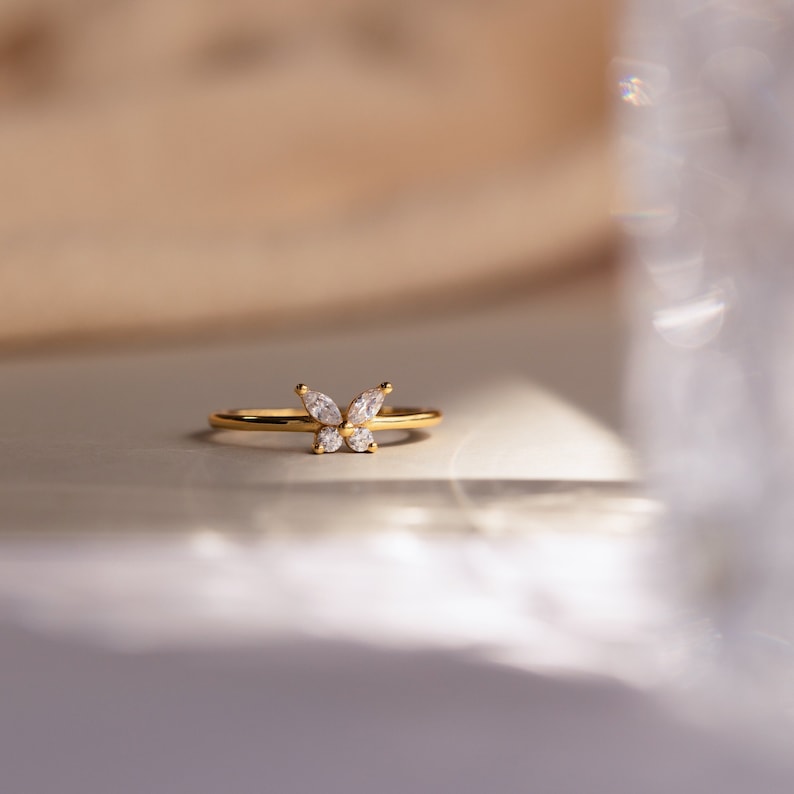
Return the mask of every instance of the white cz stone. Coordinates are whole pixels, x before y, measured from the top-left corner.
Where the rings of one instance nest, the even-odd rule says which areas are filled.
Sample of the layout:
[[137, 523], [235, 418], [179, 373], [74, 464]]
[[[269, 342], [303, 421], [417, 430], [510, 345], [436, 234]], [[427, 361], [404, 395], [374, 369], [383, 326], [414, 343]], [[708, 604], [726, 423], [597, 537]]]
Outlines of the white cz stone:
[[351, 437], [346, 440], [348, 445], [354, 452], [366, 452], [370, 444], [373, 443], [374, 439], [372, 432], [365, 428], [356, 428]]
[[351, 403], [348, 409], [347, 416], [347, 420], [355, 425], [362, 425], [373, 419], [381, 408], [385, 398], [384, 392], [379, 388], [375, 388], [363, 392], [356, 397]]
[[326, 453], [332, 453], [337, 451], [342, 444], [342, 438], [336, 429], [332, 427], [323, 427], [317, 434], [316, 439], [316, 443], [322, 446]]
[[331, 398], [324, 394], [319, 392], [309, 390], [301, 398], [307, 411], [311, 417], [324, 425], [335, 426], [341, 424], [342, 418], [340, 410]]

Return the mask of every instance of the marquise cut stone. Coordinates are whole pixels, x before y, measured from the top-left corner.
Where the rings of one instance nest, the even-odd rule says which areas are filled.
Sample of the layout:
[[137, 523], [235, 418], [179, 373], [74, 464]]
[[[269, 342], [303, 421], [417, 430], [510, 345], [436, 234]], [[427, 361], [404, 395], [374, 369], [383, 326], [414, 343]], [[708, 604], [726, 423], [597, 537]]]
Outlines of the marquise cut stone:
[[374, 442], [374, 437], [371, 431], [365, 428], [356, 428], [351, 437], [346, 440], [348, 445], [354, 452], [366, 452], [370, 444]]
[[331, 398], [324, 394], [316, 391], [309, 390], [301, 397], [308, 414], [323, 425], [336, 426], [342, 423], [342, 416], [340, 410]]
[[347, 416], [347, 420], [354, 425], [362, 425], [373, 419], [381, 408], [385, 398], [385, 394], [381, 388], [375, 388], [363, 392], [356, 397], [351, 403], [348, 409]]
[[317, 434], [316, 442], [323, 447], [326, 453], [332, 453], [337, 451], [342, 444], [342, 438], [336, 429], [332, 427], [323, 427]]

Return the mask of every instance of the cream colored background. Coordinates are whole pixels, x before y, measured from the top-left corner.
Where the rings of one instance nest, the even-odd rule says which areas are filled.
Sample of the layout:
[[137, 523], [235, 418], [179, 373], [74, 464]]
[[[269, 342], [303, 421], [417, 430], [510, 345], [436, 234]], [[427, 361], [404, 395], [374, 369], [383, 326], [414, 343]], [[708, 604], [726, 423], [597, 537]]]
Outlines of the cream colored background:
[[400, 307], [400, 300], [461, 293], [567, 266], [603, 246], [610, 234], [607, 210], [611, 177], [604, 132], [604, 70], [611, 33], [613, 3], [554, 0], [456, 3], [361, 0], [251, 3], [247, 2], [0, 0], [0, 344], [89, 334], [281, 321], [307, 311], [329, 317], [343, 311]]

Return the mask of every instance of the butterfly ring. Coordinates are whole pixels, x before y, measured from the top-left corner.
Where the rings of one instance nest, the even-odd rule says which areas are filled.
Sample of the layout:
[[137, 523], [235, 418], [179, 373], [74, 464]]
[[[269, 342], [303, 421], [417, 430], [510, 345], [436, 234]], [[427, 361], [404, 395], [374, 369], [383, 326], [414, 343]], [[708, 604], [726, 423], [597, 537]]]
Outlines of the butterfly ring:
[[353, 452], [375, 452], [378, 447], [372, 432], [382, 430], [408, 430], [428, 427], [438, 424], [442, 418], [441, 412], [434, 409], [384, 407], [385, 398], [394, 389], [390, 383], [384, 382], [377, 387], [363, 391], [351, 401], [346, 411], [342, 412], [330, 397], [303, 384], [296, 386], [295, 391], [302, 401], [304, 409], [234, 409], [210, 414], [209, 423], [213, 428], [224, 429], [266, 431], [310, 432], [314, 434], [313, 451], [318, 454], [336, 452], [344, 444]]

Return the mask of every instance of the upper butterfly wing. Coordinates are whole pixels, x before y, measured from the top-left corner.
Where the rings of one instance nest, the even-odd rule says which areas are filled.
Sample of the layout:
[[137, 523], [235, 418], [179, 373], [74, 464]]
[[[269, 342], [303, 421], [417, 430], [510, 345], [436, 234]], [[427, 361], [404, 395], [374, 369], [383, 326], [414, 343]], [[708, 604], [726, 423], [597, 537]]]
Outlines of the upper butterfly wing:
[[346, 416], [347, 421], [357, 426], [361, 426], [372, 420], [380, 410], [385, 399], [385, 391], [381, 388], [373, 388], [365, 391], [356, 396], [349, 405]]
[[318, 391], [308, 390], [301, 397], [303, 404], [310, 416], [323, 425], [336, 427], [342, 423], [342, 415], [340, 409], [330, 397]]

